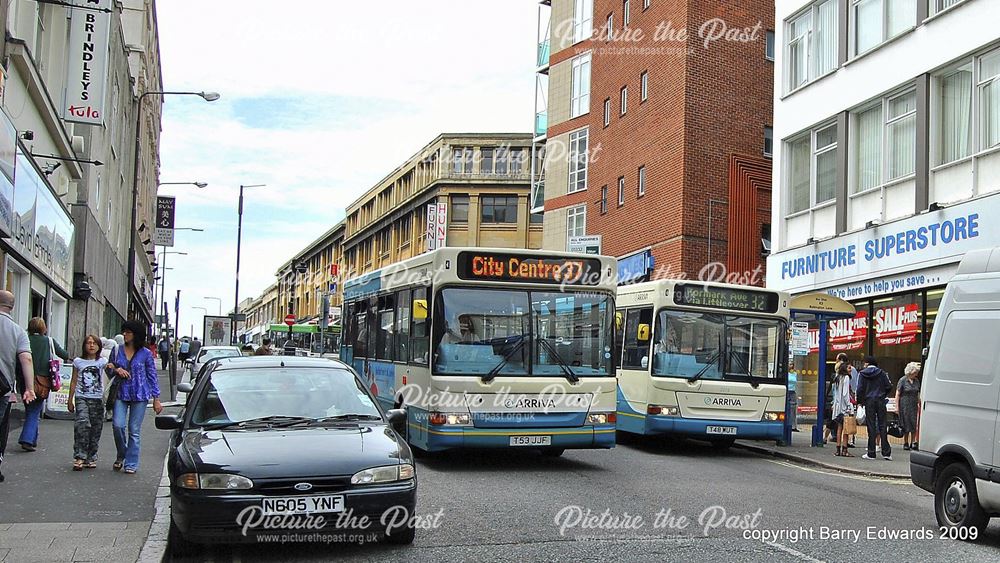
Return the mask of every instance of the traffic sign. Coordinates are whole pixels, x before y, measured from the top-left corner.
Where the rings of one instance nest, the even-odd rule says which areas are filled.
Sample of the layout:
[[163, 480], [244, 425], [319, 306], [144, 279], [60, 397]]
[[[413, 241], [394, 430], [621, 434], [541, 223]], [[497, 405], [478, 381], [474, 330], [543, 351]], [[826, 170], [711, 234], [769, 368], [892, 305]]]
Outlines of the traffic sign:
[[285, 324], [291, 327], [291, 326], [295, 324], [296, 319], [295, 315], [291, 314], [287, 314], [285, 318]]

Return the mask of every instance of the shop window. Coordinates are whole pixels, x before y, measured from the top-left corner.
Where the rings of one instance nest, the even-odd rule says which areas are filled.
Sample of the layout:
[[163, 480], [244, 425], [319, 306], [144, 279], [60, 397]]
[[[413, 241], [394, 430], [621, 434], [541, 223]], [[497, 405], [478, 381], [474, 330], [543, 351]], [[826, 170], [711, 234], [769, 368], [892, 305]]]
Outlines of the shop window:
[[873, 300], [872, 319], [872, 329], [874, 334], [873, 353], [882, 369], [888, 372], [894, 385], [903, 374], [903, 369], [909, 361], [921, 362], [922, 339], [922, 293], [912, 293], [905, 295], [882, 298]]

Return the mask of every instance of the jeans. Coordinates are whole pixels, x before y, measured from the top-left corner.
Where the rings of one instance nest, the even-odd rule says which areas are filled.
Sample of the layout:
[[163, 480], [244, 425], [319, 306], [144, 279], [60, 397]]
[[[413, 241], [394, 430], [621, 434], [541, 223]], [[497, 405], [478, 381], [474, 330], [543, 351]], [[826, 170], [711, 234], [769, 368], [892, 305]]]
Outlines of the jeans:
[[[12, 404], [8, 402], [8, 397], [0, 395], [0, 465], [3, 462], [5, 450], [8, 438], [9, 428], [9, 418]], [[0, 377], [4, 377], [1, 373]]]
[[99, 444], [104, 422], [104, 407], [102, 399], [86, 398], [75, 398], [74, 450], [74, 459], [83, 460], [89, 462], [96, 462]]
[[134, 470], [138, 468], [140, 449], [140, 430], [147, 405], [147, 401], [124, 401], [119, 399], [115, 401], [113, 412], [113, 429], [117, 452], [117, 461], [124, 461], [124, 468]]
[[25, 419], [18, 442], [29, 446], [36, 447], [38, 438], [40, 420], [43, 410], [45, 400], [41, 399], [37, 399], [25, 405]]
[[167, 368], [168, 361], [169, 357], [169, 353], [167, 352], [160, 352], [161, 366], [161, 370], [166, 370]]
[[868, 434], [868, 453], [869, 457], [875, 457], [876, 451], [876, 435], [881, 438], [882, 455], [887, 457], [891, 455], [891, 447], [888, 440], [887, 429], [887, 413], [885, 399], [869, 399], [865, 401], [865, 412]]

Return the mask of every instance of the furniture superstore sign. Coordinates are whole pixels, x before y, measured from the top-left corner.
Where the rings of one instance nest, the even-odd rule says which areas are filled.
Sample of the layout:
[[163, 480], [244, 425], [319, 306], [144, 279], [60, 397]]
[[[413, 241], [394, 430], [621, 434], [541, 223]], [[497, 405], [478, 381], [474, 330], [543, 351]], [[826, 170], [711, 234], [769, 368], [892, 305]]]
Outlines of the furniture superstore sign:
[[[940, 210], [917, 215], [906, 219], [847, 234], [812, 245], [774, 254], [768, 260], [768, 288], [793, 292], [809, 291], [840, 285], [844, 287], [827, 290], [831, 294], [844, 298], [856, 298], [930, 286], [945, 282], [954, 272], [954, 266], [967, 251], [1000, 245], [1000, 231], [995, 226], [1000, 220], [1000, 196], [990, 196]], [[869, 280], [862, 284], [854, 283], [862, 280]]]

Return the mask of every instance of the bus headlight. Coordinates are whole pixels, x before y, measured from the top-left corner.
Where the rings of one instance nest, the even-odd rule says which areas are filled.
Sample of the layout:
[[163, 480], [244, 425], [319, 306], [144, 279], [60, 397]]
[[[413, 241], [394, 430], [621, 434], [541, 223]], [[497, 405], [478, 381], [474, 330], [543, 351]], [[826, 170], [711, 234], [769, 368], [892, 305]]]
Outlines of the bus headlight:
[[648, 405], [647, 410], [647, 415], [674, 416], [680, 416], [679, 408], [676, 406]]
[[616, 412], [610, 412], [608, 413], [596, 413], [588, 415], [588, 424], [593, 425], [616, 424]]
[[763, 416], [764, 421], [774, 422], [785, 421], [785, 412], [765, 412]]
[[454, 426], [463, 425], [469, 425], [471, 422], [471, 416], [467, 413], [443, 413], [435, 412], [430, 414], [429, 419], [430, 424], [439, 426], [448, 425]]

